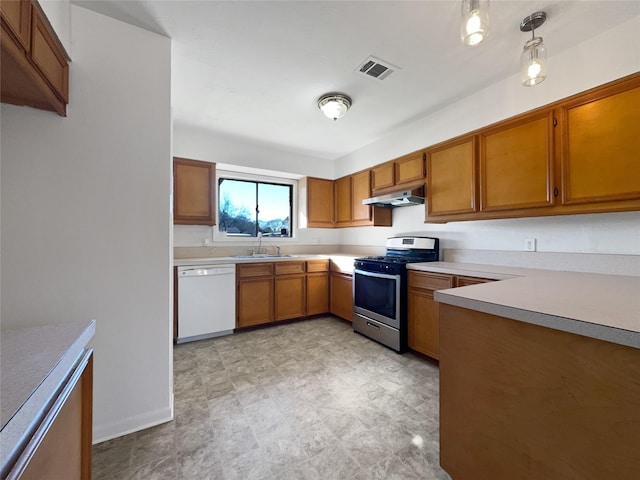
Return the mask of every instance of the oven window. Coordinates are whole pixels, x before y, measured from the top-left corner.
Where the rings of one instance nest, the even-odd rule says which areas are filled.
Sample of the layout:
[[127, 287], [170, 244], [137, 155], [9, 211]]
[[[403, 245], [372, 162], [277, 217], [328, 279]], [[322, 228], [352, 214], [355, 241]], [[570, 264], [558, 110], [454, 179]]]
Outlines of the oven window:
[[354, 277], [355, 284], [354, 289], [354, 304], [357, 306], [391, 319], [395, 319], [397, 306], [396, 289], [396, 277], [392, 279], [361, 275], [356, 273]]

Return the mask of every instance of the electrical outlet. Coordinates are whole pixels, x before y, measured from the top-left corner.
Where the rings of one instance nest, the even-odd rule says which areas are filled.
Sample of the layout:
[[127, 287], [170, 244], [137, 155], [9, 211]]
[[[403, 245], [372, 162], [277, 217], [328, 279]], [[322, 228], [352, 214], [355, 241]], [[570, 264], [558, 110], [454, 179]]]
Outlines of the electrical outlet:
[[319, 242], [318, 239], [313, 239], [312, 242], [313, 245], [318, 245]]
[[525, 239], [525, 251], [529, 251], [534, 252], [536, 251], [536, 240], [535, 238], [531, 238], [529, 239]]
[[211, 246], [211, 240], [208, 238], [204, 238], [203, 243], [204, 246]]

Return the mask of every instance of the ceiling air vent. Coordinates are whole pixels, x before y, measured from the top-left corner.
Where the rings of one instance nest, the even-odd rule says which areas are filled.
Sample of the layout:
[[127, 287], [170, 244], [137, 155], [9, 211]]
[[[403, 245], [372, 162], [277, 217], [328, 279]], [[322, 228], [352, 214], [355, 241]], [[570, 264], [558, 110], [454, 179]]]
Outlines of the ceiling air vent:
[[399, 68], [382, 61], [370, 55], [361, 65], [357, 67], [356, 71], [362, 74], [379, 80], [383, 80], [396, 70]]

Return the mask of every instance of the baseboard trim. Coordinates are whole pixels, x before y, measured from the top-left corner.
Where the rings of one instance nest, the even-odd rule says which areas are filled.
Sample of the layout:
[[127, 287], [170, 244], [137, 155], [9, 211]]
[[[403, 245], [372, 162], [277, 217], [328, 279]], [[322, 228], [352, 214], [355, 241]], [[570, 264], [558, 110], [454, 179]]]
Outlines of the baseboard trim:
[[136, 416], [130, 417], [116, 423], [105, 425], [94, 425], [93, 432], [93, 444], [97, 444], [109, 440], [168, 422], [173, 420], [173, 399], [170, 406]]

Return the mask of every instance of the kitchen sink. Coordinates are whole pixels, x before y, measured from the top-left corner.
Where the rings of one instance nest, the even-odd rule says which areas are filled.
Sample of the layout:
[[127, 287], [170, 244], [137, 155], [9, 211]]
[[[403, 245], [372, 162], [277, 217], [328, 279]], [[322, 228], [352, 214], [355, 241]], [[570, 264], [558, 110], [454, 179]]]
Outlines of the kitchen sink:
[[296, 257], [296, 255], [284, 254], [254, 254], [252, 255], [242, 255], [234, 256], [231, 258], [244, 259], [250, 259], [257, 258], [255, 259], [272, 258], [291, 258]]

